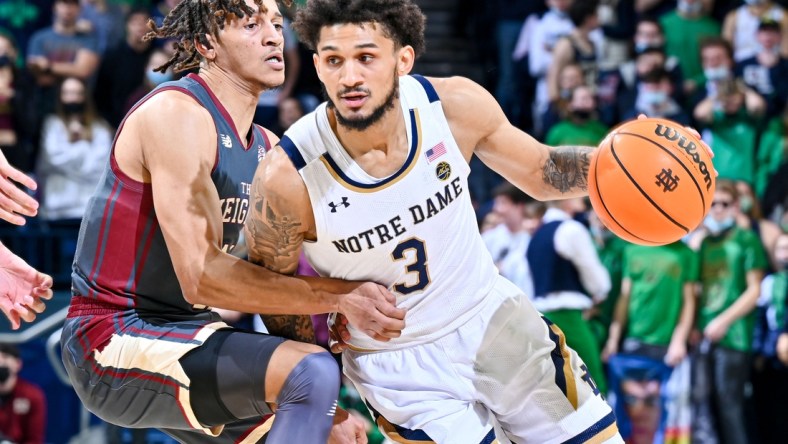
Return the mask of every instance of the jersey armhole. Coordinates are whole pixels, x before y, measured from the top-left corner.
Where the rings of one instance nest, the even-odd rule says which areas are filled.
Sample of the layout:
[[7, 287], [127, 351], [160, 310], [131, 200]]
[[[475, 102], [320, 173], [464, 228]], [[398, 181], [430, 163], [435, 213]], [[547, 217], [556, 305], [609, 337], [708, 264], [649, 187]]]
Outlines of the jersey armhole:
[[[115, 155], [116, 144], [119, 138], [129, 116], [152, 97], [159, 93], [172, 90], [181, 92], [194, 99], [198, 104], [202, 105], [198, 98], [190, 91], [184, 87], [172, 85], [155, 89], [146, 95], [132, 106], [132, 107], [126, 114], [119, 125], [115, 133], [110, 150], [109, 160], [111, 173], [126, 186], [137, 191], [141, 191], [152, 185], [135, 179], [127, 175], [121, 168]], [[219, 160], [218, 151], [211, 174], [215, 170]]]
[[265, 128], [258, 124], [254, 123], [253, 125], [258, 129], [262, 136], [264, 142], [265, 150], [266, 152], [270, 151], [273, 147], [271, 144], [269, 137]]
[[420, 83], [424, 89], [430, 102], [433, 103], [440, 100], [439, 96], [431, 83], [425, 78], [421, 75], [415, 74], [411, 76]]
[[305, 167], [306, 163], [302, 155], [298, 149], [292, 141], [288, 136], [284, 136], [279, 140], [279, 145], [287, 155], [297, 170], [299, 171]]

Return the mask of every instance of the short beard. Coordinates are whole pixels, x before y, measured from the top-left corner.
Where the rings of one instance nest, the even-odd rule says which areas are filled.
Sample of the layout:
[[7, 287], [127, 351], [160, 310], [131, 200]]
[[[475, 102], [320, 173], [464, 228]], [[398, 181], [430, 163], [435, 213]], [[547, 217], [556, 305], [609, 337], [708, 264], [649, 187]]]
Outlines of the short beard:
[[324, 85], [322, 85], [323, 94], [327, 102], [327, 106], [334, 111], [338, 124], [349, 130], [362, 131], [367, 129], [380, 121], [389, 110], [394, 109], [395, 101], [399, 96], [398, 77], [395, 73], [393, 85], [388, 95], [383, 103], [371, 112], [369, 116], [350, 119], [346, 118], [340, 114], [327, 92]]

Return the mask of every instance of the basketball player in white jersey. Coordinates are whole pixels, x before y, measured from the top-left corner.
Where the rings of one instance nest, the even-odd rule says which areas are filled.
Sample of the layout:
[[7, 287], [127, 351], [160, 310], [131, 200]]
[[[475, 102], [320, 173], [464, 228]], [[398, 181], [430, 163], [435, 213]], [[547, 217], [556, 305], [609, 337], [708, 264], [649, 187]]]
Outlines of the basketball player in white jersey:
[[542, 201], [586, 195], [590, 147], [547, 147], [508, 123], [498, 104], [488, 92], [472, 81], [457, 77], [441, 79], [409, 75], [416, 57], [424, 50], [424, 16], [412, 0], [310, 0], [297, 16], [293, 29], [315, 50], [314, 63], [329, 100], [293, 125], [256, 171], [246, 232], [251, 260], [283, 273], [294, 273], [302, 245], [312, 265], [322, 276], [379, 282], [397, 294], [397, 305], [408, 310], [402, 335], [385, 343], [376, 342], [351, 324], [343, 359], [345, 371], [363, 396], [382, 430], [394, 441], [473, 444], [495, 442], [538, 443], [622, 442], [614, 417], [576, 353], [567, 347], [560, 328], [545, 321], [516, 286], [500, 276], [480, 237], [468, 190], [469, 161], [474, 154], [516, 186]]

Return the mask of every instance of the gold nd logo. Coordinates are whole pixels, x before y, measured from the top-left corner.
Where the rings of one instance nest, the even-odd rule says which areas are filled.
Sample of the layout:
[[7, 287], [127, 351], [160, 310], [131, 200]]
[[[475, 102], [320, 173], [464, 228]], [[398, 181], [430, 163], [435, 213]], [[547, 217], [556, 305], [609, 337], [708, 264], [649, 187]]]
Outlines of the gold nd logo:
[[440, 162], [436, 167], [435, 174], [436, 172], [436, 177], [442, 181], [445, 181], [449, 179], [451, 175], [451, 169], [450, 165], [446, 162]]

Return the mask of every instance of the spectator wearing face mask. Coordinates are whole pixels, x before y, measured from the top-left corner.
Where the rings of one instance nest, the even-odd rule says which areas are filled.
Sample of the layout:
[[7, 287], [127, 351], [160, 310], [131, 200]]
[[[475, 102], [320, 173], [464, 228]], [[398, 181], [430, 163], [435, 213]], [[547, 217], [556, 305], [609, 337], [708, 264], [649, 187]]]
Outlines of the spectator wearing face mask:
[[665, 35], [665, 51], [668, 56], [677, 57], [685, 80], [685, 91], [692, 92], [703, 79], [703, 70], [699, 55], [700, 44], [706, 38], [720, 35], [720, 24], [709, 16], [701, 0], [679, 0], [676, 9], [672, 12], [666, 14], [659, 20], [663, 29], [672, 30]]
[[43, 186], [40, 213], [42, 218], [49, 221], [64, 221], [71, 220], [77, 223], [82, 218], [86, 205], [94, 190], [108, 158], [112, 142], [112, 133], [105, 121], [96, 115], [85, 83], [77, 78], [67, 78], [61, 84], [56, 105], [56, 113], [47, 117], [45, 121], [37, 170]]
[[601, 120], [609, 126], [614, 126], [623, 120], [630, 118], [633, 114], [638, 96], [644, 78], [654, 71], [667, 71], [671, 85], [670, 90], [670, 97], [678, 104], [683, 104], [683, 79], [679, 68], [675, 65], [669, 70], [669, 63], [664, 50], [658, 47], [647, 47], [636, 55], [634, 61], [623, 64], [619, 69], [617, 74], [620, 80], [613, 102], [608, 104], [600, 103]]
[[546, 137], [546, 143], [553, 146], [564, 145], [597, 145], [607, 134], [608, 128], [597, 119], [596, 100], [590, 88], [586, 86], [581, 86], [573, 89], [570, 103], [567, 107], [567, 114], [564, 119], [551, 128]]
[[[732, 46], [734, 50], [734, 60], [738, 62], [754, 56], [758, 51], [758, 42], [755, 37], [758, 28], [761, 21], [766, 20], [773, 21], [783, 28], [788, 29], [788, 14], [783, 7], [770, 0], [745, 0], [743, 5], [727, 14], [724, 21], [723, 36]], [[788, 35], [782, 37], [783, 55], [788, 57]]]
[[758, 129], [766, 108], [765, 101], [760, 95], [733, 76], [733, 63], [730, 45], [722, 38], [714, 38], [703, 42], [701, 54], [706, 82], [705, 87], [697, 96], [699, 100], [693, 111], [693, 116], [701, 128], [704, 141], [710, 145], [715, 152], [714, 163], [720, 178], [745, 181], [752, 185], [755, 181]]
[[113, 134], [108, 124], [96, 114], [85, 83], [80, 79], [71, 77], [64, 80], [59, 87], [55, 113], [48, 116], [44, 121], [40, 151], [36, 165], [36, 169], [41, 185], [41, 194], [39, 214], [46, 225], [58, 233], [56, 244], [51, 249], [55, 272], [68, 272], [73, 261], [80, 224], [89, 200], [95, 190], [109, 157]]
[[157, 71], [155, 69], [165, 64], [169, 59], [169, 55], [163, 49], [157, 48], [151, 52], [144, 70], [142, 82], [127, 98], [123, 107], [121, 115], [125, 115], [136, 103], [160, 84], [175, 79], [171, 67], [163, 72]]
[[669, 73], [671, 80], [674, 84], [674, 95], [680, 103], [684, 97], [683, 84], [684, 76], [682, 72], [678, 58], [674, 56], [670, 56], [665, 53], [665, 36], [663, 28], [658, 20], [647, 18], [639, 21], [636, 27], [636, 31], [633, 42], [634, 61], [623, 65], [621, 71], [631, 70], [632, 74], [627, 76], [627, 85], [630, 89], [634, 85], [634, 81], [640, 78], [646, 73], [658, 68], [662, 68]]
[[703, 224], [706, 235], [702, 240], [699, 251], [701, 292], [696, 324], [703, 338], [695, 368], [693, 397], [697, 410], [693, 422], [693, 441], [703, 442], [703, 436], [714, 433], [725, 443], [748, 443], [745, 425], [744, 397], [745, 385], [749, 379], [755, 318], [753, 311], [759, 298], [761, 281], [768, 263], [761, 243], [753, 231], [738, 227], [735, 221], [739, 210], [738, 193], [732, 181], [718, 180], [710, 211]]
[[663, 69], [658, 68], [645, 74], [640, 81], [637, 87], [634, 108], [630, 113], [624, 116], [625, 120], [634, 119], [640, 114], [645, 114], [650, 117], [666, 118], [680, 123], [684, 125], [690, 125], [689, 117], [685, 111], [673, 97], [674, 87], [669, 74]]
[[771, 20], [765, 20], [759, 23], [755, 38], [757, 43], [755, 47], [756, 53], [752, 56], [738, 62], [735, 67], [736, 76], [742, 78], [747, 85], [763, 96], [766, 101], [766, 118], [778, 117], [785, 108], [788, 95], [788, 60], [780, 53], [782, 33], [779, 23]]
[[46, 432], [46, 402], [44, 392], [37, 386], [19, 377], [19, 373], [22, 367], [22, 360], [18, 349], [10, 344], [0, 343], [0, 442], [6, 442], [4, 439], [13, 443], [28, 444], [43, 444]]

